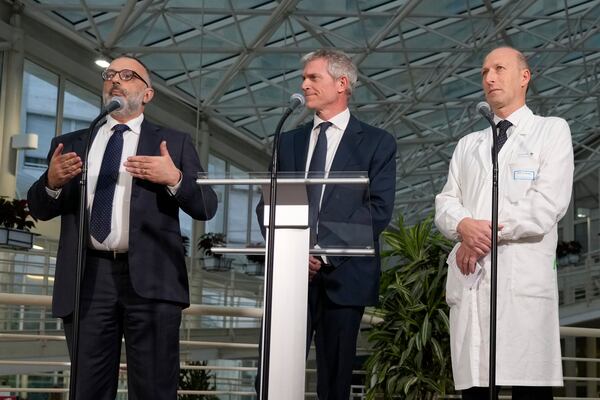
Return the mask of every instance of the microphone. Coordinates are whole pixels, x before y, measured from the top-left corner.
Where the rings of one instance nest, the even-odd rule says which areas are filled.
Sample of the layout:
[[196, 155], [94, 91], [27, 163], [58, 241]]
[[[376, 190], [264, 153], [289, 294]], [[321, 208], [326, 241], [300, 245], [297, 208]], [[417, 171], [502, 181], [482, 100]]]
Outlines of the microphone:
[[292, 111], [299, 107], [301, 107], [305, 105], [305, 99], [303, 95], [298, 93], [293, 93], [290, 98], [288, 109]]
[[476, 110], [487, 120], [492, 124], [493, 124], [493, 115], [490, 107], [488, 103], [484, 101], [480, 102], [476, 105]]
[[108, 104], [104, 107], [103, 114], [106, 115], [118, 110], [119, 110], [124, 107], [125, 103], [125, 99], [122, 97], [118, 96], [114, 96]]
[[115, 111], [122, 109], [125, 105], [125, 99], [120, 96], [115, 96], [111, 98], [109, 103], [105, 105], [98, 116], [94, 119], [90, 125], [89, 129], [89, 133], [91, 138], [87, 141], [85, 154], [86, 158], [89, 152], [89, 147], [91, 143], [95, 136], [95, 131], [94, 129], [99, 122], [105, 119], [107, 115]]

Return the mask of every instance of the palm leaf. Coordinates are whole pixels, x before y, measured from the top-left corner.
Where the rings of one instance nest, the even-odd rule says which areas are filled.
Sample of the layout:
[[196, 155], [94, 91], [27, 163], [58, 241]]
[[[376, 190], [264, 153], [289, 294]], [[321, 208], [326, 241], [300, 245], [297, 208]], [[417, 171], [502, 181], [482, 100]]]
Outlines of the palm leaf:
[[434, 229], [431, 217], [411, 227], [406, 226], [401, 216], [393, 226], [383, 233], [382, 237], [388, 248], [382, 255], [388, 267], [382, 275], [380, 291], [380, 305], [377, 312], [385, 321], [373, 327], [369, 335], [369, 341], [373, 347], [373, 352], [365, 365], [367, 372], [367, 399], [375, 399], [382, 395], [386, 398], [415, 399], [428, 399], [444, 395], [452, 385], [450, 358], [448, 307], [445, 302], [446, 256], [453, 245]]

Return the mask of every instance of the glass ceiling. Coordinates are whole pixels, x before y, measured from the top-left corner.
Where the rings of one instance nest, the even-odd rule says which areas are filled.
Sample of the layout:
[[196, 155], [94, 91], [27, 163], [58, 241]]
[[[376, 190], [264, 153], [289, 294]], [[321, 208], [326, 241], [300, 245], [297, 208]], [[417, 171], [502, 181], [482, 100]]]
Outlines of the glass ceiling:
[[[269, 1], [237, 0], [143, 0], [138, 1], [46, 0], [24, 0], [24, 12], [51, 27], [58, 23], [67, 28], [67, 33], [85, 39], [91, 49], [100, 49], [105, 55], [134, 54], [144, 61], [152, 71], [154, 83], [199, 108], [211, 119], [219, 120], [254, 140], [265, 149], [291, 94], [300, 90], [299, 58], [306, 53], [322, 47], [335, 47], [351, 54], [360, 69], [359, 84], [351, 103], [351, 110], [362, 120], [390, 131], [398, 140], [397, 208], [410, 222], [432, 212], [434, 196], [445, 183], [448, 164], [458, 138], [475, 129], [484, 127], [473, 106], [483, 99], [480, 78], [482, 56], [492, 47], [506, 43], [522, 50], [529, 59], [533, 76], [527, 104], [538, 114], [564, 117], [571, 126], [576, 154], [576, 190], [591, 195], [589, 207], [598, 208], [597, 189], [600, 145], [598, 138], [599, 114], [600, 0], [408, 0], [388, 1], [366, 0], [291, 0]], [[311, 117], [305, 109], [294, 115], [288, 127]]]

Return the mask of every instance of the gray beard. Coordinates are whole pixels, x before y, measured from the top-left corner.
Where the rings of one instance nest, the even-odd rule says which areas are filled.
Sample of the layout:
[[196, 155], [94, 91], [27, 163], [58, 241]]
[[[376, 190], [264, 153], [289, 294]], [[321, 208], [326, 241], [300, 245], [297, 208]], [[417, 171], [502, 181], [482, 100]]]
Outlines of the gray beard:
[[[137, 115], [143, 111], [143, 92], [137, 98], [127, 97], [122, 97], [124, 100], [124, 106], [120, 109], [111, 113], [111, 116], [117, 117], [122, 119], [131, 116]], [[110, 102], [114, 96], [110, 96], [103, 99], [104, 106], [106, 107]]]

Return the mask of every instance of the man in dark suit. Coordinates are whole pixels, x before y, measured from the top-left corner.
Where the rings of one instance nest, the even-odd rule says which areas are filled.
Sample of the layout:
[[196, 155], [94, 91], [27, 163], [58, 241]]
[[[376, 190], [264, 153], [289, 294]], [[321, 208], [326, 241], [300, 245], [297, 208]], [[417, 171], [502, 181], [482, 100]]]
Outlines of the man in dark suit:
[[[202, 171], [197, 153], [189, 135], [152, 124], [143, 117], [144, 106], [152, 100], [154, 94], [147, 69], [138, 59], [121, 57], [114, 60], [104, 72], [103, 103], [108, 104], [115, 95], [124, 98], [124, 106], [108, 116], [106, 122], [95, 132], [88, 159], [87, 217], [89, 222], [85, 269], [82, 282], [77, 393], [72, 397], [81, 400], [114, 400], [117, 389], [122, 336], [125, 337], [128, 372], [128, 399], [176, 399], [179, 370], [179, 329], [182, 309], [189, 305], [189, 289], [179, 219], [180, 208], [195, 219], [209, 220], [217, 210], [217, 197], [210, 187], [196, 185], [197, 173]], [[87, 131], [81, 130], [54, 138], [48, 155], [49, 169], [33, 184], [27, 194], [32, 215], [44, 221], [61, 215], [61, 229], [53, 298], [53, 315], [63, 318], [69, 348], [72, 340], [76, 252], [80, 217], [78, 203], [80, 188], [79, 183]]]
[[[393, 137], [385, 131], [365, 124], [351, 115], [348, 109], [348, 101], [357, 80], [357, 69], [346, 54], [333, 50], [321, 50], [305, 55], [302, 86], [307, 107], [315, 111], [314, 121], [282, 135], [280, 144], [279, 161], [280, 171], [324, 171], [329, 174], [338, 171], [367, 171], [370, 182], [368, 195], [354, 187], [328, 185], [323, 188], [319, 185], [309, 186], [308, 195], [311, 208], [309, 219], [312, 241], [322, 247], [340, 244], [345, 233], [332, 228], [336, 225], [372, 227], [372, 232], [354, 232], [360, 236], [371, 236], [377, 253], [372, 257], [309, 257], [309, 312], [307, 346], [315, 339], [317, 363], [317, 392], [320, 400], [345, 400], [349, 399], [353, 361], [356, 350], [356, 342], [365, 305], [376, 305], [378, 298], [380, 266], [378, 237], [391, 220], [395, 195], [396, 143]], [[258, 212], [260, 223], [262, 211], [259, 204]]]

